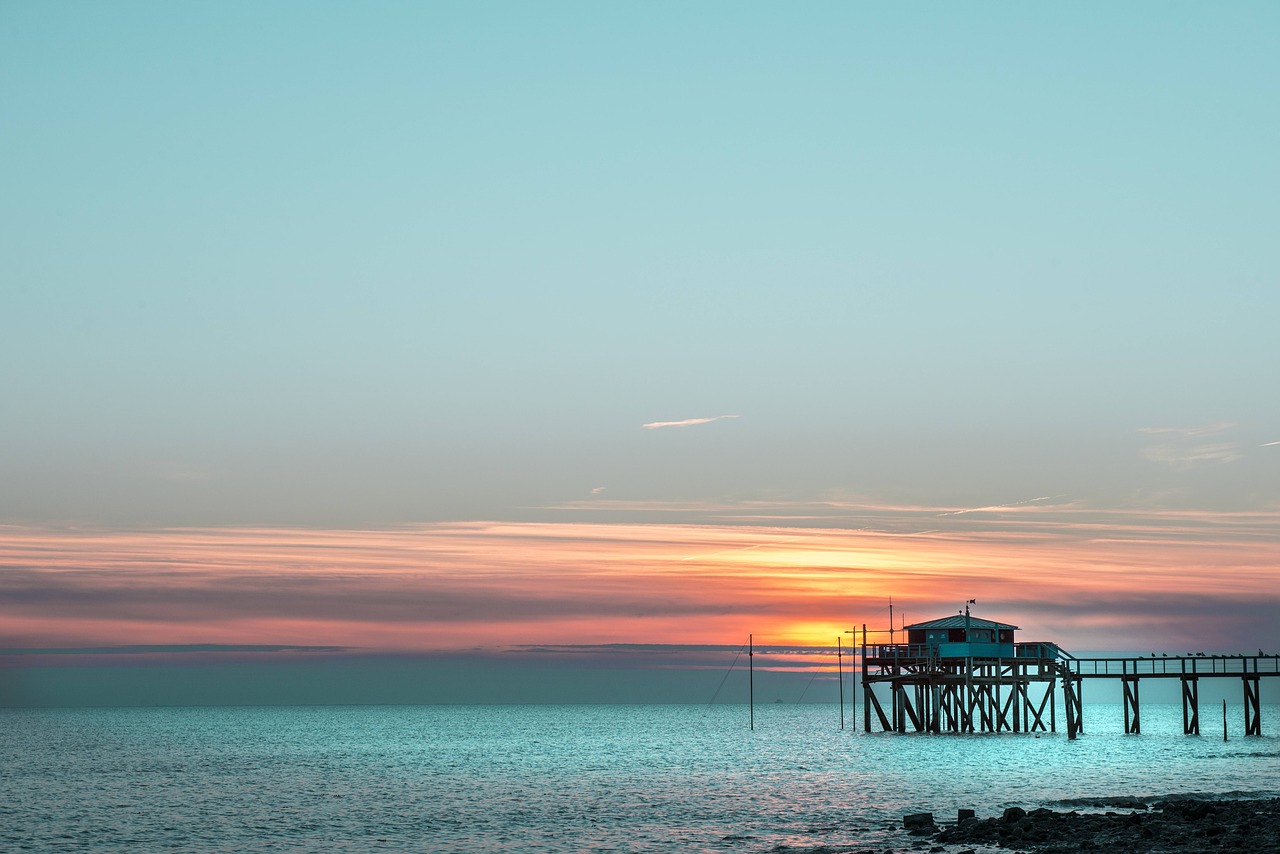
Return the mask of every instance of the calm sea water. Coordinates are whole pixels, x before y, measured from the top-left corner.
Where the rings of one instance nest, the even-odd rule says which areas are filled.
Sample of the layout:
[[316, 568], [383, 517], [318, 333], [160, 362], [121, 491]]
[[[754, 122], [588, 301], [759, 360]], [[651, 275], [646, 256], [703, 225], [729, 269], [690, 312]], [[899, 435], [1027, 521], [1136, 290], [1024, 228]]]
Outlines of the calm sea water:
[[[1241, 738], [1241, 708], [1231, 708], [1232, 739], [1224, 744], [1210, 713], [1203, 737], [1182, 736], [1180, 707], [1143, 704], [1143, 736], [1124, 736], [1119, 706], [1086, 706], [1086, 735], [1072, 742], [1063, 734], [954, 736], [862, 734], [850, 719], [842, 732], [835, 706], [774, 705], [756, 709], [756, 731], [747, 730], [747, 709], [736, 706], [543, 706], [292, 707], [0, 710], [0, 851], [460, 851], [598, 852], [613, 851], [746, 852], [861, 844], [879, 850], [909, 846], [898, 829], [903, 813], [930, 810], [948, 819], [962, 806], [988, 816], [1008, 805], [1054, 805], [1065, 799], [1118, 795], [1154, 796], [1177, 793], [1280, 795], [1280, 737]], [[1280, 706], [1263, 708], [1264, 731], [1280, 732]]]

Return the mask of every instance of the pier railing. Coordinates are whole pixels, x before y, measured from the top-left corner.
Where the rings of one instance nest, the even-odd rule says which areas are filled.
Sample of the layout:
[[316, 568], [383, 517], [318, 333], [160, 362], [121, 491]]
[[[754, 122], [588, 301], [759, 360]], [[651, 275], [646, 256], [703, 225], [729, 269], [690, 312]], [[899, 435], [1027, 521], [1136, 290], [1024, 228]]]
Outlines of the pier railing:
[[1016, 644], [1016, 657], [1021, 658], [1054, 659], [1062, 658], [1073, 659], [1074, 657], [1055, 643], [1049, 642], [1023, 642]]
[[871, 660], [911, 662], [944, 658], [960, 658], [969, 657], [980, 658], [1053, 659], [1074, 657], [1055, 644], [1048, 642], [1028, 642], [1013, 644], [947, 642], [940, 644], [875, 644], [866, 646], [866, 657]]
[[1235, 675], [1280, 675], [1280, 655], [1220, 655], [1194, 654], [1196, 655], [1078, 658], [1072, 662], [1071, 669], [1076, 676], [1096, 678], [1157, 677], [1180, 678], [1190, 676]]
[[931, 651], [931, 647], [926, 644], [873, 644], [866, 647], [866, 654], [868, 658], [890, 659], [906, 659], [911, 660], [931, 657], [937, 653]]

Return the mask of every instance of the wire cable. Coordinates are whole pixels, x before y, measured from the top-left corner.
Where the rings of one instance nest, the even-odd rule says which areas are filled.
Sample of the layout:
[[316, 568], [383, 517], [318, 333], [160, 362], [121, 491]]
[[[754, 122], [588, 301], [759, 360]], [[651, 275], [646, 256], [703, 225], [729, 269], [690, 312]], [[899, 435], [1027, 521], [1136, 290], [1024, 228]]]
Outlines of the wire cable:
[[708, 708], [713, 705], [728, 677], [738, 662], [743, 651], [746, 647], [745, 642], [739, 649], [733, 661], [727, 670], [708, 704]]

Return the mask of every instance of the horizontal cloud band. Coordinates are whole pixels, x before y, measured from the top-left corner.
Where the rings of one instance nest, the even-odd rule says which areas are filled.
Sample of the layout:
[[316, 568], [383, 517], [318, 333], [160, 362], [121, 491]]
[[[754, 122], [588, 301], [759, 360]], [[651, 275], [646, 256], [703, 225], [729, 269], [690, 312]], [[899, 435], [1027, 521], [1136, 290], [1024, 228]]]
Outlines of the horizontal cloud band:
[[706, 515], [817, 519], [816, 508], [745, 506], [698, 510], [698, 524], [499, 523], [480, 522], [425, 525], [383, 530], [225, 529], [105, 531], [0, 527], [0, 647], [35, 648], [216, 644], [428, 650], [609, 643], [726, 644], [753, 633], [780, 643], [823, 644], [863, 623], [885, 630], [887, 597], [909, 621], [946, 616], [967, 599], [978, 598], [982, 615], [1022, 625], [1025, 637], [1086, 649], [1182, 645], [1244, 650], [1280, 629], [1278, 513], [1096, 512], [1069, 505], [1015, 504], [962, 514], [951, 508], [856, 507], [868, 530], [704, 520]]

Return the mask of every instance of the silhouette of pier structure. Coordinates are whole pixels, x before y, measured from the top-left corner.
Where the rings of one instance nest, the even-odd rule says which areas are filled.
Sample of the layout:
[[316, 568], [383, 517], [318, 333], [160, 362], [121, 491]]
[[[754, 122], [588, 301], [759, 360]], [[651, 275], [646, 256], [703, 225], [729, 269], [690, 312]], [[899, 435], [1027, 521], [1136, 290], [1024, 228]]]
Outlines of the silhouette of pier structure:
[[[1199, 680], [1237, 678], [1243, 682], [1245, 735], [1261, 735], [1261, 678], [1280, 677], [1280, 655], [1177, 655], [1077, 658], [1050, 642], [1015, 642], [1016, 626], [971, 616], [968, 606], [961, 614], [902, 627], [906, 643], [896, 643], [891, 629], [889, 644], [869, 644], [863, 625], [862, 668], [864, 731], [871, 732], [875, 721], [884, 732], [976, 733], [1058, 731], [1056, 692], [1061, 689], [1069, 739], [1084, 731], [1082, 684], [1087, 679], [1121, 680], [1126, 733], [1141, 733], [1140, 682], [1145, 679], [1178, 679], [1181, 683], [1184, 733], [1200, 734]], [[883, 704], [876, 688], [888, 686], [888, 702]]]

